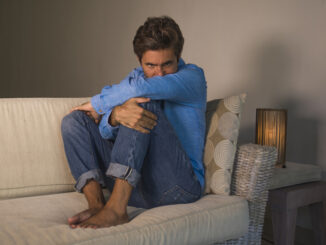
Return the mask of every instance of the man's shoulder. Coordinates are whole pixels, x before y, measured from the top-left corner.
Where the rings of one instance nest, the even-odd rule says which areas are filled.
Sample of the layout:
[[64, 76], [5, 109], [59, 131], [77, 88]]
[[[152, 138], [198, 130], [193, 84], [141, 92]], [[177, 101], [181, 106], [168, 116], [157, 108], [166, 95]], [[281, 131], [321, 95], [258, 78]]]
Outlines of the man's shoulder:
[[181, 58], [180, 58], [178, 66], [178, 71], [184, 70], [187, 71], [194, 71], [198, 72], [202, 75], [204, 75], [204, 70], [202, 68], [195, 64], [191, 63], [187, 63]]
[[181, 68], [186, 68], [201, 69], [202, 71], [202, 68], [197, 65], [193, 63], [186, 63], [184, 59], [180, 58], [179, 60], [178, 67]]

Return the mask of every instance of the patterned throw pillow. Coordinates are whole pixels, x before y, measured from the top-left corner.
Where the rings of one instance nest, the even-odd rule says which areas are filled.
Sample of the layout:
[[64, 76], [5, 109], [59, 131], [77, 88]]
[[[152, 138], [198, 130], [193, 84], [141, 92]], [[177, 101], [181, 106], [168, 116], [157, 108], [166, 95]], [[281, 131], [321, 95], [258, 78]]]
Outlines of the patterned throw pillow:
[[205, 176], [205, 193], [211, 193], [229, 195], [230, 191], [231, 178], [239, 131], [240, 123], [240, 116], [243, 104], [245, 103], [246, 98], [246, 94], [239, 94], [241, 95], [228, 97], [227, 98], [214, 100], [207, 103], [206, 118], [207, 125], [204, 159], [205, 169], [206, 169]]

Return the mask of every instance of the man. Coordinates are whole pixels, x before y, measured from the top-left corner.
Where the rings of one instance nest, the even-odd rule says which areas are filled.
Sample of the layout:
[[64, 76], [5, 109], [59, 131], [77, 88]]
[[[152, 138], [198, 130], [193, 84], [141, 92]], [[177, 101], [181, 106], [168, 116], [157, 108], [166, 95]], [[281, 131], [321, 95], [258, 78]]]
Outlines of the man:
[[[203, 192], [204, 184], [204, 170], [202, 161], [204, 145], [205, 129], [206, 83], [202, 69], [192, 64], [185, 64], [181, 57], [184, 40], [178, 25], [170, 17], [149, 18], [137, 31], [133, 41], [134, 51], [137, 56], [141, 66], [135, 69], [123, 80], [118, 84], [104, 87], [101, 93], [92, 97], [91, 101], [76, 107], [62, 120], [62, 134], [66, 153], [72, 174], [76, 180], [75, 190], [84, 193], [89, 205], [88, 209], [68, 219], [69, 225], [73, 228], [96, 228], [112, 226], [129, 222], [126, 210], [128, 204], [137, 207], [150, 208], [162, 205], [193, 202], [200, 198]], [[101, 186], [106, 186], [111, 192], [109, 200], [105, 204]]]

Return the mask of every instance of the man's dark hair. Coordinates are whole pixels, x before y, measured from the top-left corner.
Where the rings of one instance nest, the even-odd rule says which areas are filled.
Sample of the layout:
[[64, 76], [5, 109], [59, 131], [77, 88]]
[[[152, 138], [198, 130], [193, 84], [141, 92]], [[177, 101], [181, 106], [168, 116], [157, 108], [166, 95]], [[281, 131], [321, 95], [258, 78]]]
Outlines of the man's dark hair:
[[171, 18], [167, 16], [160, 17], [149, 17], [143, 25], [139, 27], [134, 38], [133, 43], [134, 52], [137, 56], [140, 62], [144, 53], [149, 50], [158, 50], [162, 49], [173, 48], [175, 54], [178, 60], [179, 60], [183, 48], [184, 40], [183, 36], [179, 27], [177, 23]]

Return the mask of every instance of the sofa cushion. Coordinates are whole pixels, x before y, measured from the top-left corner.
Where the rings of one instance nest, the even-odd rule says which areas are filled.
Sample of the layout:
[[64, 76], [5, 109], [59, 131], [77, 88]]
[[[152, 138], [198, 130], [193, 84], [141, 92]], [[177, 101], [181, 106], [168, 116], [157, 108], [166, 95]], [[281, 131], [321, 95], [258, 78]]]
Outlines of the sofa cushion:
[[129, 216], [133, 218], [129, 223], [109, 228], [97, 229], [70, 229], [66, 222], [67, 218], [87, 208], [87, 204], [82, 194], [72, 192], [67, 193], [12, 199], [0, 200], [0, 214], [1, 218], [0, 239], [1, 243], [6, 245], [33, 244], [49, 245], [54, 244], [136, 244], [166, 244], [188, 244], [211, 244], [237, 238], [245, 234], [248, 228], [248, 205], [246, 200], [240, 197], [234, 196], [208, 195], [194, 203], [164, 206], [144, 211], [145, 210], [128, 207]]
[[206, 171], [205, 172], [205, 193], [211, 193], [229, 195], [230, 191], [231, 177], [235, 155], [240, 123], [241, 110], [246, 98], [246, 94], [242, 94], [237, 96], [233, 96], [218, 100], [214, 100], [207, 103], [206, 117], [207, 127], [207, 131], [205, 147], [204, 162]]
[[71, 176], [64, 152], [60, 127], [63, 116], [68, 113], [71, 108], [85, 101], [89, 100], [89, 98], [14, 98], [10, 99], [0, 99], [1, 120], [0, 135], [0, 199], [51, 193], [56, 193], [73, 190], [74, 179]]

